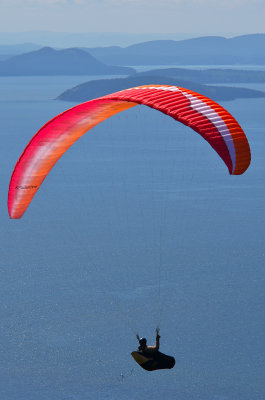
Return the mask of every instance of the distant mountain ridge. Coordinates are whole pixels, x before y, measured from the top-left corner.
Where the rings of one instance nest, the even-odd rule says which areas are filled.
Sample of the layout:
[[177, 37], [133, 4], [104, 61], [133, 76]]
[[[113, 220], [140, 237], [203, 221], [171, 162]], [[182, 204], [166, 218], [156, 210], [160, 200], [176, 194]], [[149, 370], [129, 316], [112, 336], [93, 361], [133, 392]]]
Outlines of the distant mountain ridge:
[[[0, 57], [0, 76], [49, 75], [128, 75], [134, 73], [134, 69], [127, 66], [140, 65], [239, 65], [247, 64], [265, 65], [265, 34], [251, 34], [228, 39], [216, 36], [204, 37], [177, 41], [169, 40], [157, 40], [135, 44], [124, 48], [117, 46], [94, 48], [70, 48], [58, 50], [50, 47], [46, 47], [11, 57], [7, 59]], [[239, 75], [243, 78], [243, 71]], [[185, 79], [190, 79], [186, 74]], [[229, 82], [234, 81], [232, 77]]]
[[15, 76], [34, 75], [115, 75], [127, 75], [136, 71], [132, 68], [107, 65], [98, 60], [87, 52], [80, 49], [74, 48], [60, 50], [56, 50], [50, 47], [43, 47], [43, 48], [33, 51], [12, 57], [6, 60], [0, 62], [0, 75], [3, 76], [17, 75]]
[[150, 41], [132, 45], [125, 48], [117, 46], [107, 47], [87, 48], [86, 50], [98, 59], [106, 63], [114, 63], [120, 65], [186, 65], [184, 64], [198, 65], [251, 64], [265, 64], [265, 34], [250, 34], [227, 39], [223, 37], [213, 36], [202, 37], [177, 41], [171, 40], [160, 40]]
[[109, 46], [116, 45], [123, 46], [127, 46], [132, 44], [150, 40], [161, 39], [169, 39], [178, 40], [195, 36], [195, 34], [187, 33], [164, 34], [162, 33], [141, 33], [137, 32], [133, 33], [119, 32], [78, 32], [69, 32], [41, 30], [29, 30], [31, 31], [15, 32], [0, 32], [0, 44], [15, 44], [34, 42], [40, 44], [41, 47], [48, 46], [59, 48], [80, 47], [84, 46], [88, 47]]
[[180, 68], [165, 68], [161, 69], [153, 69], [148, 71], [137, 73], [138, 76], [143, 76], [152, 74], [154, 76], [174, 77], [179, 80], [188, 80], [199, 83], [203, 84], [222, 83], [265, 83], [265, 71], [249, 70], [245, 70], [222, 68], [208, 68], [202, 69]]

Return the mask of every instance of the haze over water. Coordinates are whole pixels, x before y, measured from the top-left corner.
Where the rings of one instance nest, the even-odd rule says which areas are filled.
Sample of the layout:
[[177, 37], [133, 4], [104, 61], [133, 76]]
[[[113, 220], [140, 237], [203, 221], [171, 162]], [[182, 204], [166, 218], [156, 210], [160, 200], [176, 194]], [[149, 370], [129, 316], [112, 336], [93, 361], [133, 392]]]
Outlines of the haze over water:
[[[17, 78], [0, 78], [1, 152], [1, 291], [1, 325], [0, 329], [1, 373], [0, 395], [3, 400], [65, 400], [110, 399], [247, 400], [265, 400], [264, 338], [264, 240], [265, 212], [264, 158], [265, 136], [264, 99], [247, 99], [221, 103], [240, 123], [248, 137], [252, 153], [252, 164], [244, 175], [231, 177], [223, 163], [207, 143], [194, 132], [159, 112], [140, 106], [114, 116], [89, 132], [67, 152], [51, 172], [21, 221], [9, 220], [6, 205], [9, 180], [15, 163], [31, 137], [47, 120], [75, 104], [52, 100], [66, 89], [87, 80], [92, 77], [21, 77]], [[153, 343], [158, 322], [161, 329], [161, 351], [177, 358], [174, 370], [147, 373], [135, 364], [129, 353], [137, 346], [136, 331]], [[265, 85], [252, 85], [263, 90]]]

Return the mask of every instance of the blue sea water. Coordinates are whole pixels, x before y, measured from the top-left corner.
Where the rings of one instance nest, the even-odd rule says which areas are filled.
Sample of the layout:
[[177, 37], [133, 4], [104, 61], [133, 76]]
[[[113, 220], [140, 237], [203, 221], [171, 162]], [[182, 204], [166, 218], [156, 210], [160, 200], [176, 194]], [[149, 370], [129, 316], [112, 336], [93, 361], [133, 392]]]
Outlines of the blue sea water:
[[[0, 335], [1, 373], [0, 398], [4, 400], [98, 400], [111, 399], [246, 400], [265, 400], [264, 304], [265, 292], [264, 246], [265, 206], [264, 162], [265, 132], [264, 99], [244, 99], [222, 103], [238, 120], [247, 134], [252, 152], [252, 164], [243, 176], [230, 176], [224, 164], [206, 143], [194, 132], [166, 116], [142, 106], [136, 107], [109, 119], [84, 136], [68, 151], [51, 172], [22, 220], [9, 220], [7, 212], [6, 201], [10, 177], [16, 161], [30, 138], [46, 121], [74, 104], [53, 100], [64, 90], [94, 77], [0, 77], [1, 153], [1, 215], [0, 304], [1, 316]], [[161, 329], [161, 351], [176, 357], [176, 365], [173, 370], [148, 373], [135, 364], [129, 353], [138, 345], [134, 333], [146, 336], [151, 344], [158, 323]]]

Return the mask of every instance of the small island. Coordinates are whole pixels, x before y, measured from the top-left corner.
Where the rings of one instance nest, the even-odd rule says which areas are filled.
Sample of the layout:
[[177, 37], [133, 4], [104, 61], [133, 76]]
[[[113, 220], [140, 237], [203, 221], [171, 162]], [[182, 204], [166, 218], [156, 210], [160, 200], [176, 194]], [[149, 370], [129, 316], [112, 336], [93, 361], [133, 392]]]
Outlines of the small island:
[[252, 89], [234, 87], [205, 85], [197, 82], [186, 80], [176, 77], [171, 77], [163, 74], [163, 70], [161, 70], [160, 75], [153, 74], [153, 71], [143, 74], [136, 74], [123, 78], [103, 79], [86, 82], [67, 90], [60, 95], [59, 95], [57, 99], [65, 101], [78, 102], [86, 101], [128, 88], [148, 84], [156, 84], [173, 85], [187, 88], [196, 92], [198, 92], [216, 101], [229, 100], [233, 100], [237, 98], [252, 98], [265, 97], [265, 92]]

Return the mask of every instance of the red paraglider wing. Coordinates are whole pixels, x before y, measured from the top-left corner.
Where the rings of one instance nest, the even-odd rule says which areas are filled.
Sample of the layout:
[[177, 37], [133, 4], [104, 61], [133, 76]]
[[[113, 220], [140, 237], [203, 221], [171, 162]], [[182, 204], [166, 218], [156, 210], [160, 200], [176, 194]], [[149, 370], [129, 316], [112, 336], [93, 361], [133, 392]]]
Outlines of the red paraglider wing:
[[231, 114], [217, 103], [204, 96], [187, 89], [174, 86], [148, 85], [128, 89], [80, 104], [58, 115], [43, 126], [29, 142], [14, 168], [9, 187], [8, 206], [10, 218], [18, 218], [22, 217], [32, 199], [50, 170], [71, 145], [89, 130], [102, 121], [119, 112], [139, 104], [143, 104], [158, 110], [172, 117], [178, 121], [190, 127], [197, 132], [210, 144], [223, 160], [227, 166], [230, 174], [236, 175], [241, 174], [248, 168], [251, 159], [250, 150], [247, 139], [241, 127]]

